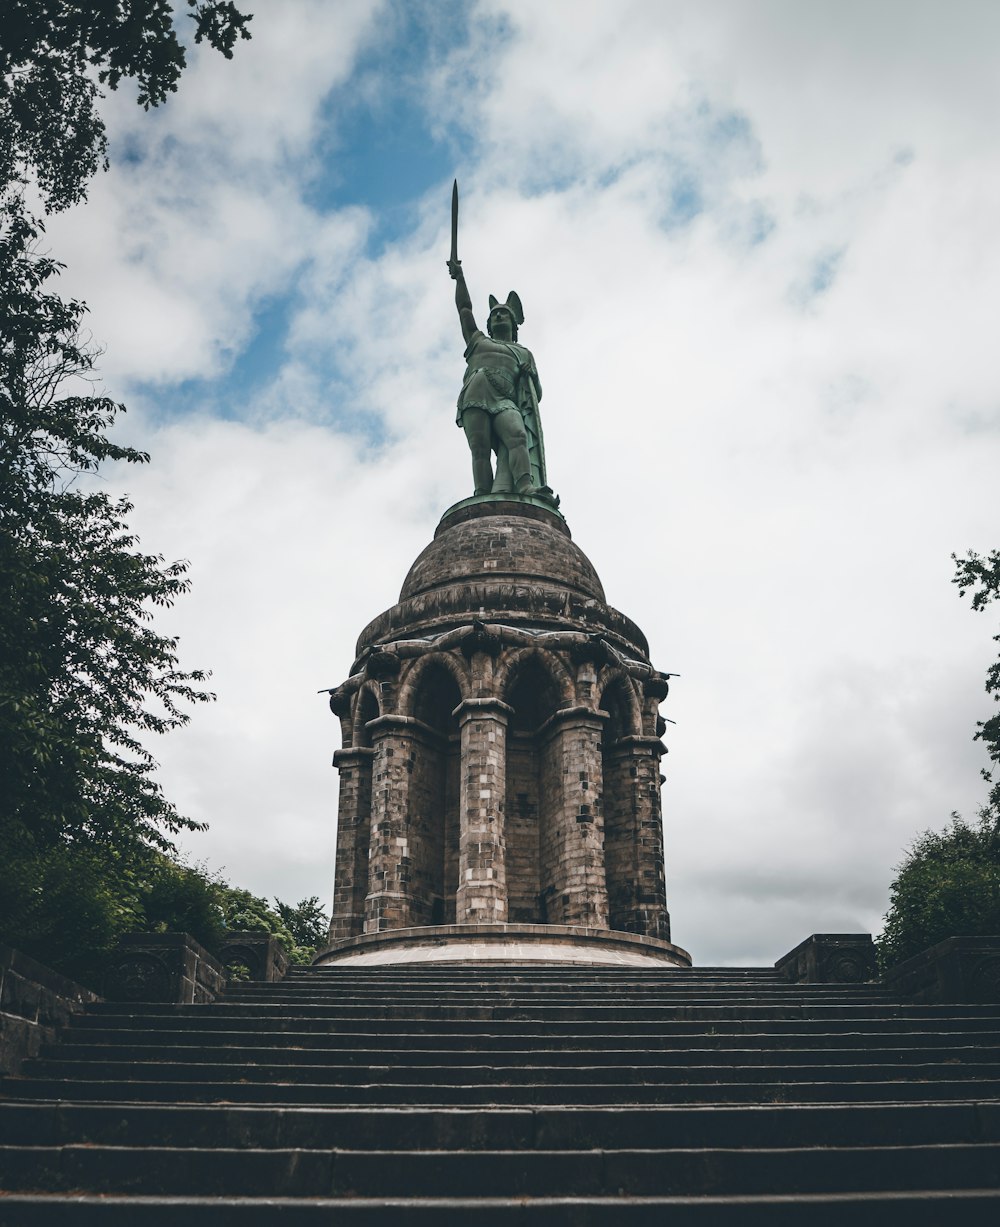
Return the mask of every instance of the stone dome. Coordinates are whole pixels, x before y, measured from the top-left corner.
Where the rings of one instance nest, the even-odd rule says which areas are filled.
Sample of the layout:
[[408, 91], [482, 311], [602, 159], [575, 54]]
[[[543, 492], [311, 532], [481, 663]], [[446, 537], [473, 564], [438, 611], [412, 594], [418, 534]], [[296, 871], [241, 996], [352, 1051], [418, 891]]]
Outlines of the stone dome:
[[538, 630], [557, 629], [613, 635], [627, 652], [648, 658], [648, 644], [640, 629], [627, 617], [607, 604], [602, 584], [589, 558], [574, 544], [563, 517], [549, 505], [530, 499], [498, 495], [472, 498], [455, 505], [444, 514], [431, 543], [420, 553], [408, 572], [397, 604], [374, 619], [361, 633], [356, 648], [358, 664], [368, 648], [396, 640], [438, 634], [469, 624], [475, 619]]
[[444, 516], [433, 539], [412, 564], [400, 591], [401, 602], [465, 580], [499, 583], [539, 583], [563, 587], [585, 598], [605, 602], [604, 589], [592, 563], [571, 538], [568, 526], [557, 512], [519, 500], [499, 499], [462, 503]]

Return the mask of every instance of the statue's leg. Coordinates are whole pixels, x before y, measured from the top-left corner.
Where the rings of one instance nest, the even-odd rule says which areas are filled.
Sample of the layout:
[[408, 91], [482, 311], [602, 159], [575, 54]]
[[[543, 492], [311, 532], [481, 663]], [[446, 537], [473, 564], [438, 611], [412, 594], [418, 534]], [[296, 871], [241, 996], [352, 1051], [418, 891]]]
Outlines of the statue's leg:
[[493, 474], [491, 458], [491, 425], [489, 415], [482, 409], [470, 408], [463, 411], [462, 424], [471, 450], [475, 495], [489, 494], [492, 490]]
[[510, 471], [516, 491], [523, 494], [533, 492], [534, 487], [532, 483], [530, 461], [527, 445], [527, 438], [524, 423], [520, 413], [512, 408], [499, 414], [494, 418], [493, 425], [497, 435], [507, 448]]
[[494, 494], [501, 493], [509, 493], [514, 491], [514, 484], [510, 469], [507, 448], [499, 439], [495, 439], [494, 443], [496, 450], [496, 470], [492, 490]]

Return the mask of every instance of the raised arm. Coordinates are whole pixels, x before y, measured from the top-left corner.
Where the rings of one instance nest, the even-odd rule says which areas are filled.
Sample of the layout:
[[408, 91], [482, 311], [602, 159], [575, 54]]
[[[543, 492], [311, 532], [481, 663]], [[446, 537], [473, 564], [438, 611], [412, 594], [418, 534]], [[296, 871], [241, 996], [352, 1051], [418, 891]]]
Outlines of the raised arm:
[[463, 336], [467, 345], [478, 328], [473, 313], [471, 299], [466, 284], [460, 260], [448, 260], [448, 267], [450, 275], [456, 282], [456, 304], [462, 328]]

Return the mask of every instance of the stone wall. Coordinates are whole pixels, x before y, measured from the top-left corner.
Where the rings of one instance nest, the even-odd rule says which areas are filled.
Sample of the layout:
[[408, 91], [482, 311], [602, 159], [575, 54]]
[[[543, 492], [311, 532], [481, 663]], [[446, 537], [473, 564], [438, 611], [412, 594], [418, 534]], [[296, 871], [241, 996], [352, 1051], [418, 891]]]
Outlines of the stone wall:
[[66, 1024], [73, 1014], [81, 1012], [87, 1004], [101, 1000], [96, 994], [12, 948], [0, 945], [0, 1074], [17, 1074], [26, 1059], [37, 1057], [43, 1044], [54, 1042], [58, 1028]]

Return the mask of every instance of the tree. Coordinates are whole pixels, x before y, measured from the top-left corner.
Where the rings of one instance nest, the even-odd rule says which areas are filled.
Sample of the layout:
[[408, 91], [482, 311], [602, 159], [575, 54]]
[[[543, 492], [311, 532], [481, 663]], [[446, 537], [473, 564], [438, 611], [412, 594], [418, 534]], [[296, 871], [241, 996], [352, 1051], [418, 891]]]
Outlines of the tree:
[[[885, 969], [920, 952], [939, 941], [952, 936], [988, 936], [1000, 933], [1000, 781], [996, 770], [1000, 763], [1000, 714], [979, 722], [973, 738], [984, 741], [993, 769], [984, 768], [981, 775], [990, 787], [986, 803], [973, 826], [953, 812], [950, 825], [942, 832], [925, 831], [912, 845], [890, 889], [890, 907], [878, 945], [881, 964]], [[962, 597], [971, 590], [973, 611], [982, 612], [989, 603], [1000, 598], [1000, 551], [992, 551], [985, 559], [971, 550], [964, 559], [952, 556], [956, 569], [953, 579]], [[985, 690], [1000, 702], [1000, 659], [987, 668]], [[1000, 632], [993, 639], [1000, 642]]]
[[302, 947], [309, 948], [314, 952], [318, 948], [327, 944], [330, 921], [322, 908], [318, 897], [314, 896], [303, 900], [293, 907], [275, 899], [275, 908], [297, 944]]
[[[0, 28], [0, 194], [23, 185], [33, 176], [48, 211], [58, 211], [83, 198], [90, 178], [107, 162], [106, 128], [97, 109], [103, 84], [114, 91], [124, 79], [134, 79], [138, 88], [137, 100], [145, 109], [162, 103], [177, 87], [187, 59], [176, 25], [174, 7], [168, 0], [7, 0]], [[196, 43], [204, 42], [230, 59], [237, 39], [250, 39], [247, 27], [252, 17], [239, 11], [230, 0], [186, 0]]]
[[234, 931], [258, 931], [270, 933], [278, 938], [285, 947], [293, 964], [310, 964], [318, 945], [324, 943], [329, 922], [323, 915], [316, 897], [301, 901], [293, 907], [276, 899], [274, 909], [263, 899], [248, 891], [222, 884], [220, 897], [227, 928]]
[[[964, 559], [952, 556], [957, 568], [952, 582], [958, 586], [960, 596], [964, 597], [967, 591], [972, 591], [972, 610], [982, 612], [990, 602], [1000, 599], [1000, 551], [994, 550], [984, 559], [971, 550]], [[990, 786], [989, 805], [1000, 823], [1000, 777], [996, 777], [996, 770], [1000, 765], [1000, 712], [985, 720], [977, 722], [975, 738], [984, 742], [991, 762], [995, 765], [993, 770], [983, 769], [982, 776]], [[995, 702], [1000, 702], [1000, 658], [987, 669], [985, 688]], [[993, 636], [994, 642], [1000, 642], [1000, 632]]]
[[899, 869], [890, 891], [890, 908], [878, 945], [880, 962], [886, 969], [949, 937], [994, 935], [1000, 932], [1000, 843], [997, 838], [995, 811], [984, 807], [973, 825], [954, 813], [948, 827], [943, 832], [925, 831], [913, 844]]
[[[98, 109], [102, 85], [114, 90], [126, 78], [136, 79], [141, 106], [158, 105], [176, 86], [186, 62], [171, 3], [157, 0], [7, 0], [0, 23], [0, 780], [0, 841], [4, 854], [0, 925], [4, 938], [71, 974], [89, 975], [121, 932], [144, 922], [143, 904], [156, 855], [173, 851], [172, 834], [199, 826], [180, 816], [155, 782], [147, 738], [187, 722], [186, 704], [206, 700], [203, 673], [179, 670], [176, 640], [153, 631], [150, 614], [186, 591], [185, 565], [143, 553], [127, 525], [128, 501], [112, 501], [91, 483], [102, 462], [146, 463], [148, 455], [108, 437], [121, 406], [92, 390], [95, 355], [80, 336], [85, 306], [52, 293], [48, 283], [62, 266], [39, 251], [43, 222], [32, 215], [25, 198], [36, 191], [45, 210], [56, 211], [84, 199], [90, 177], [107, 161], [106, 134]], [[205, 42], [229, 57], [250, 20], [229, 2], [187, 0], [196, 42]]]
[[6, 203], [0, 232], [0, 555], [0, 775], [4, 782], [0, 828], [9, 859], [0, 926], [35, 954], [53, 956], [52, 941], [69, 918], [47, 883], [46, 868], [62, 881], [67, 860], [105, 868], [110, 891], [107, 936], [134, 911], [134, 892], [129, 884], [148, 848], [172, 849], [170, 834], [199, 826], [179, 815], [152, 775], [156, 765], [144, 739], [187, 723], [186, 704], [207, 701], [203, 672], [179, 670], [175, 641], [150, 626], [152, 608], [168, 606], [188, 588], [184, 565], [143, 553], [125, 521], [131, 506], [81, 484], [104, 461], [144, 464], [146, 454], [111, 441], [106, 432], [122, 407], [91, 390], [95, 355], [80, 338], [82, 305], [46, 291], [60, 265], [34, 251], [40, 229], [12, 202]]

